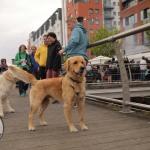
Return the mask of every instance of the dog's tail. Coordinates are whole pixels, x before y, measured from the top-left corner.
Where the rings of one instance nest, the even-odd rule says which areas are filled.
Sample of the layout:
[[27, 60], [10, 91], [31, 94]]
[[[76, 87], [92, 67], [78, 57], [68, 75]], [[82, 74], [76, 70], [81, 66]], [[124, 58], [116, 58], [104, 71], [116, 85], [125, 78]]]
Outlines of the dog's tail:
[[19, 80], [21, 80], [27, 83], [32, 83], [30, 84], [35, 85], [38, 81], [34, 76], [26, 71], [23, 70], [15, 66], [8, 66], [8, 70], [9, 70], [13, 77]]

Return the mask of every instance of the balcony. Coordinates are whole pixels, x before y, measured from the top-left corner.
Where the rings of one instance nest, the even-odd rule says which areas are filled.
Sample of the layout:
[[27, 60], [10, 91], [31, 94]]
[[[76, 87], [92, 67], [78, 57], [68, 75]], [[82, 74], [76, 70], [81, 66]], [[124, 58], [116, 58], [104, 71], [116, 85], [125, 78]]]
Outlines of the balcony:
[[105, 20], [114, 19], [116, 17], [111, 14], [104, 14], [104, 18]]
[[111, 4], [104, 3], [104, 7], [105, 11], [107, 9], [114, 9], [114, 6]]

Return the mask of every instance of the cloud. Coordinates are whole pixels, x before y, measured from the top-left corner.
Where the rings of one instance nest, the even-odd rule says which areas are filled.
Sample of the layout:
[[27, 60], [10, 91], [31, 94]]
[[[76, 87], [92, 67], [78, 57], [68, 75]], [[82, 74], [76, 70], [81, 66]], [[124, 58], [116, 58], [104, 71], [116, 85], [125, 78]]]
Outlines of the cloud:
[[41, 0], [43, 1], [35, 0], [12, 0], [14, 1], [8, 0], [0, 0], [0, 18], [1, 22], [0, 27], [0, 59], [3, 58], [7, 58], [10, 64], [12, 57], [13, 59], [18, 50], [18, 47], [23, 43], [27, 45], [27, 41], [30, 33], [37, 30], [54, 12], [56, 9], [61, 7], [61, 0], [56, 0], [53, 2], [49, 0]]

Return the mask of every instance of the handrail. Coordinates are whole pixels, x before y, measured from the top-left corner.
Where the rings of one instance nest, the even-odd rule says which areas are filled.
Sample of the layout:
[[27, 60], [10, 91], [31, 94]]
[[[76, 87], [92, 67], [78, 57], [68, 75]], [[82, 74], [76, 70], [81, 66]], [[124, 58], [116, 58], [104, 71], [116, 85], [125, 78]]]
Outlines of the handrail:
[[90, 44], [86, 47], [89, 48], [94, 47], [105, 43], [112, 42], [113, 42], [121, 38], [123, 38], [134, 34], [148, 30], [150, 30], [150, 23], [148, 23], [146, 24], [133, 29], [127, 30], [129, 31], [122, 32], [116, 35], [112, 36], [109, 37], [98, 41]]

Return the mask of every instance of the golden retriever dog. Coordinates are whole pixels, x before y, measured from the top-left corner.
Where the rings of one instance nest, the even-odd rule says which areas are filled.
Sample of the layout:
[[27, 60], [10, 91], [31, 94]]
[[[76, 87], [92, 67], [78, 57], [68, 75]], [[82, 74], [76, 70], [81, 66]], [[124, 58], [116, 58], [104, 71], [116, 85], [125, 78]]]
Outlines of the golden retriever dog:
[[11, 90], [14, 86], [16, 82], [15, 80], [9, 72], [10, 71], [5, 71], [4, 73], [0, 75], [0, 117], [4, 117], [4, 111], [7, 112], [15, 112], [13, 108], [10, 106], [9, 101], [7, 98]]
[[[13, 75], [10, 70], [9, 68], [8, 70], [4, 72], [4, 73], [0, 75], [0, 117], [4, 117], [4, 112], [10, 112], [12, 113], [16, 111], [10, 106], [9, 102], [8, 97], [13, 87], [14, 88], [15, 86], [17, 81], [20, 80], [24, 80], [25, 78], [25, 82], [26, 81], [30, 80], [27, 78], [32, 76], [28, 75], [29, 76], [25, 77], [18, 75], [13, 76]], [[12, 68], [10, 67], [18, 69], [21, 73], [22, 71], [22, 70], [14, 66], [10, 66], [8, 67]], [[27, 74], [24, 70], [23, 73], [25, 72]]]
[[79, 56], [75, 56], [70, 58], [65, 62], [65, 67], [67, 72], [65, 76], [66, 77], [53, 78], [40, 80], [36, 80], [35, 78], [31, 76], [29, 78], [28, 73], [26, 75], [18, 72], [12, 68], [12, 72], [15, 74], [19, 74], [23, 76], [25, 75], [28, 81], [25, 82], [31, 82], [32, 86], [33, 85], [30, 91], [30, 107], [29, 118], [28, 129], [31, 131], [35, 130], [35, 126], [33, 124], [33, 118], [36, 112], [39, 110], [38, 116], [40, 124], [44, 126], [48, 124], [43, 120], [43, 113], [47, 107], [49, 103], [49, 98], [51, 98], [59, 100], [59, 101], [64, 103], [64, 111], [65, 115], [69, 128], [70, 132], [76, 132], [78, 131], [73, 122], [72, 113], [72, 108], [75, 102], [76, 104], [77, 102], [77, 108], [79, 116], [81, 130], [88, 130], [88, 128], [84, 123], [83, 115], [85, 98], [85, 77], [86, 69], [85, 71], [86, 63], [83, 57]]

